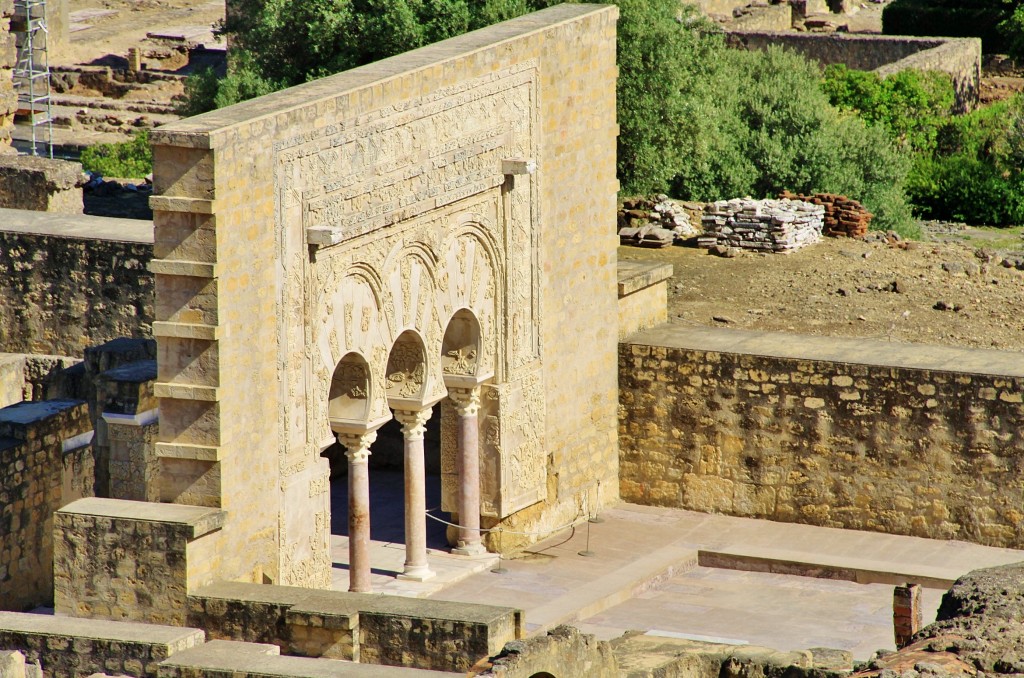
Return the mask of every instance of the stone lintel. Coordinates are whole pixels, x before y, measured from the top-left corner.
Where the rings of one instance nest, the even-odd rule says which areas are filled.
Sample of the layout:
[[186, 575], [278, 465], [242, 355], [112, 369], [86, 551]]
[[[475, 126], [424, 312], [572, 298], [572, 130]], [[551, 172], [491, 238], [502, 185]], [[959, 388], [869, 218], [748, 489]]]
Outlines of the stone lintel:
[[164, 337], [188, 339], [195, 339], [213, 341], [223, 338], [224, 327], [220, 326], [202, 324], [155, 321], [152, 324], [152, 332], [155, 337]]
[[149, 269], [152, 273], [159, 274], [185, 276], [204, 278], [217, 278], [217, 265], [213, 263], [181, 260], [154, 259], [149, 262]]
[[101, 416], [108, 425], [122, 425], [139, 427], [148, 425], [157, 422], [159, 418], [159, 408], [154, 408], [146, 411], [132, 414], [105, 412], [101, 413]]
[[157, 457], [162, 458], [182, 459], [217, 462], [222, 460], [221, 452], [222, 447], [218, 446], [157, 442], [155, 448]]
[[215, 200], [158, 195], [150, 196], [150, 207], [155, 211], [159, 210], [163, 211], [200, 214], [215, 214], [219, 208]]
[[671, 264], [653, 261], [635, 260], [618, 260], [618, 296], [621, 298], [669, 279], [673, 273], [673, 268]]
[[91, 497], [74, 501], [61, 509], [56, 513], [66, 515], [78, 515], [123, 520], [176, 524], [189, 529], [191, 539], [195, 539], [222, 528], [228, 513], [221, 509], [178, 504], [134, 501]]
[[29, 635], [57, 636], [131, 643], [146, 643], [177, 644], [182, 641], [191, 639], [196, 643], [202, 643], [205, 637], [204, 631], [193, 628], [108, 620], [13, 612], [0, 611], [0, 630]]
[[219, 401], [219, 387], [206, 386], [193, 384], [182, 384], [167, 382], [157, 382], [154, 386], [154, 392], [156, 397], [186, 400], [192, 400], [214, 402]]

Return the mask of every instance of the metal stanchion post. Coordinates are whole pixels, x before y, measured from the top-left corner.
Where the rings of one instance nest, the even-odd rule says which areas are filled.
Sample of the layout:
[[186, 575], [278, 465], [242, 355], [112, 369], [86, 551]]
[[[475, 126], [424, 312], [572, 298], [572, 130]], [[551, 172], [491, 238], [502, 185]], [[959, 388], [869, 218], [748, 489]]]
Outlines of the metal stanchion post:
[[502, 549], [503, 545], [502, 528], [499, 526], [497, 530], [498, 534], [498, 555], [499, 559], [497, 567], [491, 570], [492, 573], [499, 574], [503, 574], [507, 573], [507, 569], [503, 567], [503, 562]]

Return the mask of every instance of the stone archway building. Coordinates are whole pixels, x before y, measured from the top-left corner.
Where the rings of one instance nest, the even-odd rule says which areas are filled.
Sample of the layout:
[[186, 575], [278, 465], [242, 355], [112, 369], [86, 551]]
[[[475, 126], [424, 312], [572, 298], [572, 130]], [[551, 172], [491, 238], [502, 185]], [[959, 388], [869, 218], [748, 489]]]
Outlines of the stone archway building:
[[[153, 133], [156, 302], [160, 412], [158, 450], [160, 501], [221, 509], [223, 526], [200, 539], [212, 542], [202, 564], [189, 562], [189, 582], [218, 579], [329, 587], [329, 467], [321, 452], [336, 439], [348, 449], [355, 504], [350, 528], [355, 551], [359, 549], [366, 463], [376, 428], [394, 416], [402, 423], [406, 447], [407, 576], [428, 577], [418, 532], [422, 510], [422, 425], [431, 405], [444, 400], [447, 507], [461, 516], [460, 551], [480, 549], [474, 522], [537, 535], [505, 538], [509, 549], [586, 516], [617, 498], [617, 324], [615, 206], [615, 7], [564, 5], [321, 80], [163, 127]], [[353, 551], [353, 589], [363, 563]]]

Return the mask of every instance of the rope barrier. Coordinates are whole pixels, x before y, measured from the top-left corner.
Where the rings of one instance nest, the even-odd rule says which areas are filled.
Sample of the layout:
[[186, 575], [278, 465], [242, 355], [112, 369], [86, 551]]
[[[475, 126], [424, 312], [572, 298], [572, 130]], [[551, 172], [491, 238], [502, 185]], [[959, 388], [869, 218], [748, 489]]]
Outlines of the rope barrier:
[[431, 514], [430, 509], [425, 512], [427, 517], [443, 524], [461, 529], [472, 529], [481, 533], [490, 533], [495, 532], [526, 536], [547, 536], [566, 529], [573, 528], [581, 523], [580, 518], [584, 515], [581, 510], [571, 523], [565, 525], [551, 530], [526, 532], [509, 530], [501, 527], [493, 528], [467, 528], [457, 524], [445, 520]]

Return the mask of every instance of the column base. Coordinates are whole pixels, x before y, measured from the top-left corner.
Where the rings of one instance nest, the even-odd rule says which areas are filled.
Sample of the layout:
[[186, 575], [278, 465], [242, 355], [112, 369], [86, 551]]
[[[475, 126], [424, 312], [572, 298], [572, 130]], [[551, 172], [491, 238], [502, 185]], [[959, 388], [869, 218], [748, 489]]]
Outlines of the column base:
[[454, 555], [467, 556], [477, 556], [490, 555], [482, 543], [477, 542], [469, 544], [461, 543], [458, 546], [451, 548], [450, 553]]
[[407, 567], [403, 572], [398, 574], [396, 578], [400, 580], [409, 581], [416, 581], [420, 582], [428, 580], [436, 576], [436, 573], [430, 570], [428, 566], [418, 566], [420, 567], [409, 568]]

